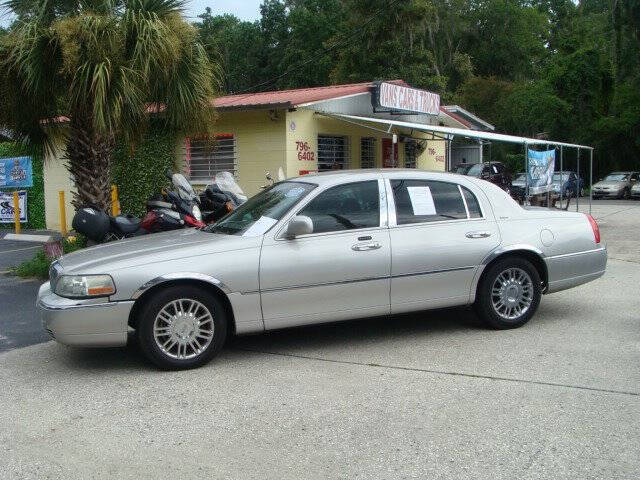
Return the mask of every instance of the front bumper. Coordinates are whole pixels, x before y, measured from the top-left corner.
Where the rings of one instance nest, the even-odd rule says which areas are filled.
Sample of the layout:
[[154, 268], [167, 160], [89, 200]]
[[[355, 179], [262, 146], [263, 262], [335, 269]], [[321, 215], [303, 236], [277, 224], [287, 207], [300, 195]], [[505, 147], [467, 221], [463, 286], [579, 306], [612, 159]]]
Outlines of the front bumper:
[[640, 198], [640, 189], [632, 189], [631, 192], [631, 196], [634, 198]]
[[122, 346], [127, 343], [128, 320], [134, 301], [109, 302], [104, 298], [85, 300], [77, 300], [60, 297], [51, 291], [49, 281], [41, 286], [38, 293], [37, 306], [40, 312], [44, 329], [58, 342], [66, 345], [99, 347]]
[[594, 189], [592, 194], [593, 196], [602, 197], [606, 197], [617, 198], [621, 196], [623, 191], [621, 190], [600, 190]]

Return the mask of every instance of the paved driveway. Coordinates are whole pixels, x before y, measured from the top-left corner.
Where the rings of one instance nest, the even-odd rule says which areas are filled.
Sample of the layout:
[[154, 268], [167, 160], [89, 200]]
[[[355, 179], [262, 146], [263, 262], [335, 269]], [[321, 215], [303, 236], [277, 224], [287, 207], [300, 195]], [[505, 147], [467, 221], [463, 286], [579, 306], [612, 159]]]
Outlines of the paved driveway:
[[[3, 459], [0, 478], [271, 478], [275, 479], [326, 478], [519, 478], [634, 479], [640, 476], [640, 301], [640, 260], [637, 240], [630, 258], [610, 260], [607, 274], [598, 281], [544, 298], [537, 316], [521, 329], [496, 332], [480, 328], [470, 310], [458, 309], [298, 329], [236, 339], [215, 361], [201, 369], [184, 372], [159, 372], [148, 365], [135, 347], [99, 350], [70, 349], [50, 342], [0, 354], [0, 455]], [[613, 227], [628, 223], [633, 212], [601, 211], [604, 239], [609, 241]]]

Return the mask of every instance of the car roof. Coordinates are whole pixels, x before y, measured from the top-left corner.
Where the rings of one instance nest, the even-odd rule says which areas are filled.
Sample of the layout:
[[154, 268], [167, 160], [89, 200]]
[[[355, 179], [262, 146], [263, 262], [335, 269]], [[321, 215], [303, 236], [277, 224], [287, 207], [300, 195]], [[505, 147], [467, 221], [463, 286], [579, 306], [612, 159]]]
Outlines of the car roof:
[[454, 173], [407, 168], [383, 168], [381, 169], [361, 169], [339, 170], [315, 173], [287, 179], [287, 181], [299, 181], [317, 184], [321, 186], [331, 184], [338, 184], [347, 181], [369, 180], [380, 178], [396, 178], [399, 176], [406, 176], [409, 178], [428, 178], [433, 179], [434, 175], [439, 178], [460, 183], [459, 182], [461, 178], [469, 179], [469, 177]]

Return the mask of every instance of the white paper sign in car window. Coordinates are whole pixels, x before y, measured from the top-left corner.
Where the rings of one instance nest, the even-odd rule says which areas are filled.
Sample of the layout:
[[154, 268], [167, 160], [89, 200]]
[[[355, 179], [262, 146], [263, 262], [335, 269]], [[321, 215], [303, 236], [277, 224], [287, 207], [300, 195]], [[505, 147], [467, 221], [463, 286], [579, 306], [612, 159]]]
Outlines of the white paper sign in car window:
[[431, 192], [428, 186], [422, 187], [407, 187], [407, 188], [412, 206], [414, 215], [436, 215], [436, 210]]
[[243, 236], [251, 237], [252, 236], [258, 236], [263, 234], [277, 222], [277, 220], [266, 216], [263, 216], [259, 219], [250, 227], [244, 232]]

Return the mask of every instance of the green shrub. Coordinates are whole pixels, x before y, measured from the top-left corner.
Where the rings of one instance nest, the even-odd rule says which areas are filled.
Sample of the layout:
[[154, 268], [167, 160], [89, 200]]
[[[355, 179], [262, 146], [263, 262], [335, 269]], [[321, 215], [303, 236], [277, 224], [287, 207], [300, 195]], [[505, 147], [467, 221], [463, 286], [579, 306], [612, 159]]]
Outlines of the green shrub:
[[[46, 280], [49, 278], [49, 268], [53, 260], [45, 255], [44, 248], [38, 250], [33, 258], [24, 262], [13, 270], [13, 273], [21, 277], [34, 277]], [[69, 237], [62, 240], [63, 253], [66, 254], [86, 247], [86, 239], [81, 236], [76, 237]]]
[[[0, 142], [0, 158], [22, 156], [32, 156], [33, 186], [23, 189], [27, 191], [27, 216], [28, 222], [22, 224], [22, 227], [28, 229], [43, 229], [46, 227], [45, 214], [44, 181], [43, 174], [43, 159], [42, 155], [37, 148], [12, 142]], [[1, 223], [0, 228], [9, 229], [14, 229], [13, 223]], [[4, 191], [11, 191], [14, 189], [0, 189]]]
[[146, 210], [146, 201], [153, 195], [160, 192], [163, 187], [168, 187], [170, 183], [166, 176], [167, 169], [174, 170], [175, 160], [176, 136], [156, 128], [152, 128], [144, 137], [140, 144], [132, 151], [122, 144], [117, 147], [112, 162], [112, 175], [113, 183], [117, 185], [121, 211], [139, 216], [143, 216]]

